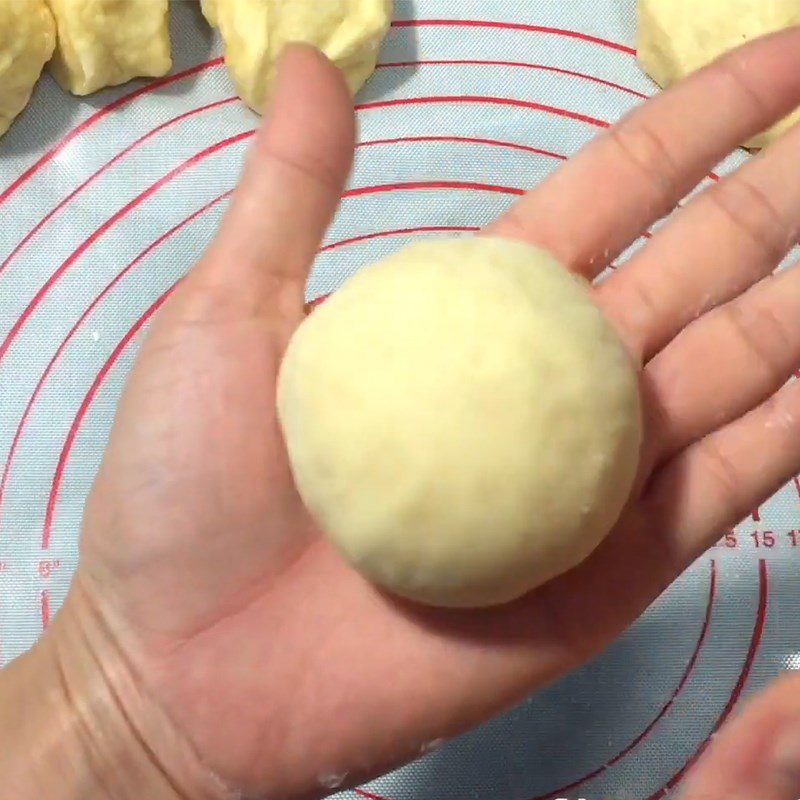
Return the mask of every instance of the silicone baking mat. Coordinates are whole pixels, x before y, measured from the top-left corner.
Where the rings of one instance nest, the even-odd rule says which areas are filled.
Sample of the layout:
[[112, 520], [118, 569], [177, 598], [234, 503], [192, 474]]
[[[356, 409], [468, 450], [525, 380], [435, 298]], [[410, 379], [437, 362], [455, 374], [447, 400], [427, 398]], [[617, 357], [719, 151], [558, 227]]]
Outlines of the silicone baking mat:
[[[175, 69], [165, 80], [132, 84], [80, 101], [65, 95], [45, 76], [29, 109], [0, 144], [0, 654], [5, 663], [31, 646], [62, 602], [75, 566], [81, 510], [105, 443], [118, 395], [155, 307], [206, 247], [225, 207], [257, 119], [234, 97], [216, 42], [192, 2], [173, 2]], [[309, 300], [332, 291], [359, 267], [417, 238], [471, 230], [493, 219], [517, 197], [655, 89], [635, 64], [634, 0], [397, 0], [395, 20], [376, 75], [358, 98], [360, 140], [355, 171], [309, 285]], [[797, 582], [800, 550], [800, 486], [795, 480], [685, 574], [632, 629], [597, 660], [490, 724], [362, 790], [361, 796], [394, 800], [538, 800], [546, 798], [640, 800], [668, 796], [715, 731], [748, 695], [783, 670], [800, 667], [800, 602]], [[735, 154], [718, 171], [732, 170], [745, 156]]]

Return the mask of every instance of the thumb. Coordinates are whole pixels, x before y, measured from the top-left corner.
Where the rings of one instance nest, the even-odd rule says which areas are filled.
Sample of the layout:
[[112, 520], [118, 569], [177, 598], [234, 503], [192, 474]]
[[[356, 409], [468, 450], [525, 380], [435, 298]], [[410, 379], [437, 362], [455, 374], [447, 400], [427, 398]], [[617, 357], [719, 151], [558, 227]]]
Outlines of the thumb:
[[301, 318], [305, 284], [316, 253], [337, 206], [352, 164], [355, 134], [352, 99], [341, 73], [324, 55], [308, 45], [290, 45], [281, 57], [272, 103], [250, 149], [240, 183], [214, 243], [187, 281], [212, 292], [210, 313], [236, 316], [265, 313], [292, 319]]
[[781, 679], [753, 700], [745, 709], [743, 713], [723, 730], [687, 781], [681, 800], [789, 800], [798, 800], [800, 796], [800, 675], [791, 675]]

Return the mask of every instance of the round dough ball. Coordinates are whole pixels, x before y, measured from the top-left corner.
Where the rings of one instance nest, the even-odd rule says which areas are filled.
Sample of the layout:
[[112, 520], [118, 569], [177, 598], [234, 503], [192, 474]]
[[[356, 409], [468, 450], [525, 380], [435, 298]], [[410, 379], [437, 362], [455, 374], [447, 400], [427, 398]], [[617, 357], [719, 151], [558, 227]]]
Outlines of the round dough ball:
[[298, 490], [314, 517], [341, 554], [366, 577], [399, 595], [428, 604], [452, 607], [488, 606], [510, 601], [583, 561], [609, 532], [627, 499], [637, 470], [641, 431], [637, 374], [620, 340], [589, 297], [588, 288], [545, 253], [519, 243], [488, 237], [419, 243], [359, 273], [302, 323], [291, 341], [279, 375], [278, 409]]
[[240, 96], [252, 109], [260, 113], [263, 109], [275, 78], [277, 60], [286, 45], [292, 42], [306, 42], [323, 51], [342, 71], [351, 90], [355, 94], [374, 71], [381, 42], [389, 29], [393, 0], [201, 0], [202, 10], [209, 23], [220, 31], [225, 47], [226, 64]]

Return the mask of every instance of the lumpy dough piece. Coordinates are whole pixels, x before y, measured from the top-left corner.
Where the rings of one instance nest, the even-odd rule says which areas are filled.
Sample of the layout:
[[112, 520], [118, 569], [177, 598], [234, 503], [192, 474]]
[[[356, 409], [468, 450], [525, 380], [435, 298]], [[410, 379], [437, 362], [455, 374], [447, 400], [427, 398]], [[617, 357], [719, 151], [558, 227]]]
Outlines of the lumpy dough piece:
[[6, 132], [14, 119], [25, 107], [44, 66], [51, 56], [55, 45], [55, 26], [51, 15], [43, 0], [0, 0], [0, 135]]
[[172, 66], [169, 33], [169, 0], [48, 0], [58, 27], [58, 42], [51, 69], [61, 86], [76, 95], [86, 95], [106, 87], [118, 85], [137, 77], [158, 77], [166, 74]]
[[[796, 0], [638, 0], [639, 27], [638, 34], [638, 51], [639, 59], [645, 70], [660, 86], [666, 87], [708, 64], [724, 53], [748, 41], [790, 26], [800, 24], [800, 2]], [[799, 111], [767, 131], [745, 143], [745, 147], [758, 148], [766, 146], [800, 119]]]
[[286, 44], [292, 42], [307, 42], [322, 50], [343, 72], [351, 91], [355, 94], [374, 71], [380, 45], [390, 25], [392, 0], [202, 0], [203, 12], [211, 25], [219, 28], [224, 44], [227, 67], [242, 99], [257, 112], [262, 112], [274, 80], [276, 61]]
[[620, 340], [591, 300], [586, 286], [546, 254], [522, 244], [485, 237], [415, 245], [359, 273], [302, 323], [290, 343], [279, 377], [278, 409], [299, 493], [320, 526], [343, 556], [366, 577], [399, 595], [422, 603], [451, 607], [490, 606], [512, 600], [583, 561], [610, 531], [628, 497], [637, 470], [641, 431], [637, 374]]
[[217, 28], [218, 26], [217, 11], [217, 4], [216, 0], [200, 0], [201, 9], [203, 14], [207, 21], [212, 27]]

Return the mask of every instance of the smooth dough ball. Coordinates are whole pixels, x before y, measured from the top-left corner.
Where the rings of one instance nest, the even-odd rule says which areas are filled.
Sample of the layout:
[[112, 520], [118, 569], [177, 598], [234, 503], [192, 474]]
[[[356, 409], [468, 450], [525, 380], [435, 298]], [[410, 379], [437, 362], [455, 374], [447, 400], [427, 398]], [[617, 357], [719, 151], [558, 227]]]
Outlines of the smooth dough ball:
[[618, 337], [591, 300], [586, 284], [566, 271], [547, 254], [522, 244], [489, 237], [419, 243], [359, 273], [304, 321], [291, 340], [279, 377], [278, 409], [297, 486], [313, 517], [343, 556], [366, 577], [397, 594], [427, 604], [454, 607], [489, 606], [512, 600], [583, 561], [610, 531], [628, 497], [637, 469], [641, 431], [637, 373]]
[[55, 44], [55, 26], [51, 15], [43, 0], [0, 0], [0, 135], [6, 132], [17, 115], [25, 108], [45, 64], [52, 55]]
[[169, 33], [169, 0], [48, 0], [58, 28], [58, 42], [55, 55], [50, 67], [55, 77], [64, 89], [78, 95], [86, 95], [106, 87], [119, 85], [137, 77], [157, 77], [165, 75], [172, 67]]
[[[660, 86], [666, 87], [705, 66], [723, 54], [748, 41], [784, 28], [800, 24], [800, 2], [796, 0], [638, 0], [639, 25], [638, 38], [638, 51], [639, 59], [645, 70]], [[800, 119], [799, 111], [769, 130], [745, 143], [746, 147], [757, 148], [764, 147], [779, 136]]]
[[275, 67], [281, 51], [290, 42], [307, 42], [323, 51], [342, 71], [351, 90], [355, 94], [374, 71], [380, 45], [388, 30], [391, 18], [393, 0], [202, 0], [203, 13], [211, 25], [219, 28], [225, 47], [226, 64], [240, 96], [251, 108], [260, 113], [263, 109], [276, 75]]

